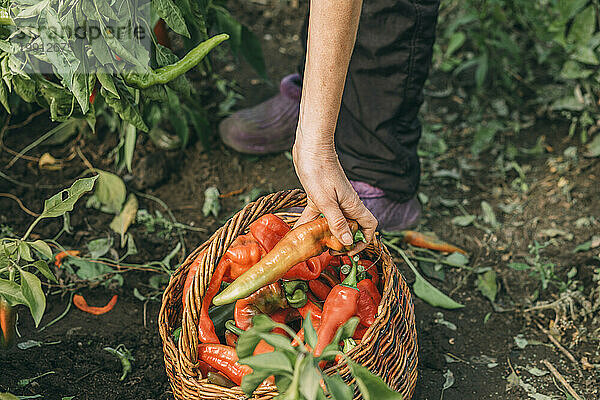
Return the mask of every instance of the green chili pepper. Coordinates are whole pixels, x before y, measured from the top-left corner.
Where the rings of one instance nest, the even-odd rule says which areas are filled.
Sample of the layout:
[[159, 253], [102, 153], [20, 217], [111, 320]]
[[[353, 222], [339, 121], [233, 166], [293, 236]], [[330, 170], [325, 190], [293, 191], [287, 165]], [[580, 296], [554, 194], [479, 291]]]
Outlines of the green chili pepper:
[[235, 306], [235, 302], [230, 304], [219, 306], [215, 306], [209, 309], [209, 316], [213, 323], [215, 328], [215, 332], [216, 332], [218, 336], [223, 336], [225, 332], [225, 322], [233, 318]]
[[230, 35], [224, 34], [219, 34], [201, 43], [193, 49], [188, 52], [182, 59], [173, 64], [162, 67], [147, 73], [130, 72], [123, 75], [124, 80], [129, 85], [141, 89], [146, 89], [153, 85], [166, 84], [189, 71], [204, 59], [204, 58], [211, 50], [222, 42], [228, 39]]

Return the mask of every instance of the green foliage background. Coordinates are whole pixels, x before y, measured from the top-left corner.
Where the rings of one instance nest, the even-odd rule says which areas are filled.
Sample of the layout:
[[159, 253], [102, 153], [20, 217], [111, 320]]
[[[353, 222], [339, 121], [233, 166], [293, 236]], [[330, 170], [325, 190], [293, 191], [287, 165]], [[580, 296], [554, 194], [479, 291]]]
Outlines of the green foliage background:
[[[530, 1], [508, 0], [444, 0], [441, 5], [437, 39], [434, 55], [434, 70], [451, 76], [453, 81], [467, 90], [470, 100], [465, 105], [481, 119], [486, 111], [490, 111], [501, 120], [515, 119], [514, 112], [534, 112], [538, 115], [556, 116], [561, 115], [571, 120], [570, 135], [580, 133], [583, 142], [587, 141], [589, 128], [596, 123], [600, 112], [598, 100], [600, 95], [600, 32], [598, 25], [600, 12], [598, 0], [544, 0]], [[499, 128], [492, 126], [492, 136]]]

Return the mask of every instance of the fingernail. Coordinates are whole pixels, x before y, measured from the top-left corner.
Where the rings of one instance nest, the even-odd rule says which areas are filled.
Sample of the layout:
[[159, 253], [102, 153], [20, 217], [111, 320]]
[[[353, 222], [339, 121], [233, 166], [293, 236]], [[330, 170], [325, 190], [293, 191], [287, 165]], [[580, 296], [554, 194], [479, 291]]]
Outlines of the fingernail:
[[350, 245], [353, 243], [352, 236], [348, 233], [347, 232], [342, 235], [342, 244], [349, 246]]

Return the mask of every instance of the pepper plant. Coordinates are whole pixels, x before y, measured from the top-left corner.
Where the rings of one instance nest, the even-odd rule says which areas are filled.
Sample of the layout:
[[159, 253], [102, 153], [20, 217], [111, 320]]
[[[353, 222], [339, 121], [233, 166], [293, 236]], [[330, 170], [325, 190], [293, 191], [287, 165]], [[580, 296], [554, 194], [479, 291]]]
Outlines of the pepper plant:
[[56, 283], [56, 279], [46, 260], [51, 260], [53, 256], [50, 246], [43, 240], [30, 241], [28, 239], [35, 226], [43, 219], [48, 218], [60, 217], [73, 210], [74, 205], [82, 195], [92, 190], [97, 176], [80, 179], [74, 182], [71, 187], [56, 194], [45, 201], [43, 211], [29, 227], [24, 235], [20, 238], [5, 237], [0, 239], [0, 348], [10, 346], [14, 340], [16, 317], [14, 307], [19, 304], [28, 306], [37, 328], [46, 309], [46, 299], [41, 286], [41, 279], [35, 274], [36, 270], [47, 279]]
[[[209, 126], [205, 111], [199, 103], [192, 84], [183, 74], [200, 64], [205, 76], [212, 71], [205, 58], [212, 49], [231, 36], [233, 52], [244, 56], [262, 77], [265, 69], [259, 42], [249, 30], [234, 19], [220, 3], [202, 0], [0, 0], [0, 104], [8, 113], [15, 112], [21, 103], [35, 103], [50, 110], [51, 119], [62, 123], [54, 132], [54, 136], [68, 137], [85, 126], [74, 123], [73, 119], [86, 120], [93, 132], [98, 118], [110, 132], [119, 132], [120, 140], [113, 153], [119, 169], [126, 166], [130, 169], [138, 132], [145, 132], [159, 146], [169, 148], [186, 145], [193, 131], [202, 139], [206, 136]], [[185, 40], [185, 56], [178, 56], [170, 48], [164, 24]], [[177, 136], [168, 135], [163, 128], [169, 127]], [[218, 33], [210, 38], [209, 28]]]
[[[403, 396], [393, 390], [379, 377], [346, 356], [345, 352], [351, 350], [352, 346], [347, 346], [342, 353], [337, 345], [342, 341], [349, 342], [359, 322], [358, 317], [353, 317], [338, 329], [333, 339], [318, 358], [308, 349], [316, 348], [317, 340], [317, 333], [313, 327], [309, 313], [303, 323], [305, 341], [301, 340], [291, 328], [284, 324], [276, 323], [263, 313], [254, 317], [252, 327], [239, 336], [236, 349], [240, 364], [251, 366], [253, 372], [243, 377], [241, 388], [249, 397], [265, 379], [273, 376], [279, 392], [278, 399], [287, 400], [308, 400], [323, 399], [345, 400], [352, 399], [357, 389], [366, 400], [378, 398], [393, 400], [402, 400]], [[323, 372], [319, 365], [323, 362], [335, 360], [337, 355], [340, 364], [346, 364], [355, 381], [351, 384], [346, 383], [339, 374], [328, 375]], [[271, 352], [253, 355], [256, 347], [263, 340], [275, 349]], [[281, 328], [298, 342], [299, 346], [293, 346], [289, 338], [270, 332], [276, 328]]]

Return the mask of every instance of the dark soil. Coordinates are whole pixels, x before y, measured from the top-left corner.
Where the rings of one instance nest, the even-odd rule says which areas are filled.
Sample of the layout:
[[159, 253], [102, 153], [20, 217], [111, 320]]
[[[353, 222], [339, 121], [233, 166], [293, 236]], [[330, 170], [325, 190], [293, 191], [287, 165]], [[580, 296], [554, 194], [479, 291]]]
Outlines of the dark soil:
[[[477, 290], [478, 274], [462, 269], [446, 269], [444, 281], [428, 279], [466, 307], [453, 312], [434, 308], [415, 297], [417, 327], [419, 338], [419, 379], [414, 400], [439, 399], [447, 371], [451, 370], [456, 382], [442, 394], [444, 399], [528, 399], [524, 386], [510, 387], [506, 378], [514, 371], [539, 394], [565, 399], [564, 387], [548, 374], [538, 377], [526, 371], [534, 366], [546, 372], [543, 359], [553, 364], [581, 396], [589, 400], [599, 398], [600, 383], [599, 322], [596, 315], [585, 315], [586, 306], [572, 294], [573, 308], [566, 310], [540, 307], [562, 296], [554, 285], [540, 292], [539, 302], [532, 295], [541, 286], [538, 278], [506, 267], [508, 262], [523, 262], [533, 241], [553, 241], [542, 253], [544, 259], [555, 264], [557, 279], [562, 281], [573, 266], [576, 270], [574, 292], [593, 303], [600, 295], [591, 277], [599, 266], [598, 249], [573, 254], [573, 248], [600, 232], [600, 160], [581, 157], [585, 150], [577, 141], [565, 138], [568, 127], [561, 122], [542, 121], [518, 136], [503, 135], [499, 147], [511, 142], [530, 148], [541, 133], [546, 135], [544, 154], [516, 159], [526, 170], [527, 192], [520, 192], [510, 185], [517, 176], [513, 169], [502, 175], [496, 167], [497, 148], [474, 160], [468, 151], [469, 137], [463, 130], [448, 124], [443, 133], [449, 149], [445, 154], [423, 159], [424, 175], [420, 191], [428, 197], [420, 230], [435, 232], [442, 238], [469, 250], [471, 268], [495, 270], [501, 290], [493, 304]], [[33, 339], [46, 343], [41, 347], [0, 353], [0, 391], [55, 400], [69, 395], [79, 399], [171, 399], [157, 326], [159, 300], [142, 302], [133, 295], [134, 287], [145, 295], [152, 291], [148, 283], [152, 273], [139, 271], [124, 273], [124, 286], [110, 289], [97, 285], [74, 287], [93, 305], [104, 305], [115, 292], [120, 296], [114, 311], [101, 316], [91, 316], [72, 307], [68, 315], [52, 326], [39, 333], [26, 309], [19, 307], [19, 342]], [[184, 238], [188, 251], [201, 243], [228, 217], [243, 206], [243, 196], [258, 188], [265, 193], [299, 186], [290, 160], [283, 154], [260, 157], [243, 156], [227, 149], [214, 137], [210, 151], [198, 143], [181, 152], [162, 153], [145, 140], [139, 140], [134, 165], [147, 165], [124, 177], [131, 187], [143, 180], [143, 191], [166, 202], [179, 222], [204, 228], [205, 232], [187, 231]], [[295, 69], [301, 52], [298, 36], [306, 5], [297, 9], [231, 2], [231, 9], [262, 38], [272, 84], [261, 82], [249, 67], [222, 57], [216, 63], [228, 67], [226, 76], [237, 81], [245, 98], [236, 107], [254, 104], [275, 93], [278, 80]], [[116, 139], [99, 137], [76, 140], [61, 147], [37, 147], [27, 154], [36, 158], [47, 152], [66, 162], [59, 171], [40, 170], [35, 160], [20, 159], [10, 168], [3, 167], [13, 157], [4, 150], [0, 155], [1, 171], [20, 183], [16, 184], [0, 177], [0, 192], [15, 194], [31, 211], [40, 212], [43, 200], [69, 184], [86, 169], [79, 157], [69, 158], [77, 144], [95, 168], [113, 169], [108, 154]], [[108, 226], [112, 216], [85, 207], [85, 197], [71, 215], [72, 234], [63, 234], [59, 242], [68, 249], [85, 249], [87, 241], [112, 234]], [[138, 224], [130, 228], [140, 253], [128, 261], [143, 263], [162, 259], [176, 246], [177, 236], [159, 237]], [[481, 226], [458, 227], [450, 219], [462, 213], [456, 206], [448, 207], [448, 199], [458, 200], [466, 213], [480, 215], [482, 199], [493, 205], [501, 228], [487, 232]], [[8, 131], [3, 141], [8, 148], [20, 150], [47, 130], [47, 114], [22, 129]], [[0, 223], [21, 235], [34, 218], [24, 213], [13, 200], [0, 196]], [[48, 306], [42, 327], [65, 311], [71, 292], [48, 286]], [[202, 217], [203, 192], [212, 185], [229, 196], [223, 199], [219, 218]], [[102, 348], [124, 344], [134, 357], [132, 372], [121, 382], [121, 363]], [[41, 223], [34, 233], [42, 238], [53, 237], [62, 227], [61, 219]], [[549, 340], [536, 323], [552, 332], [577, 361], [574, 365]], [[562, 152], [569, 146], [577, 146], [578, 160], [564, 169], [555, 166], [567, 161]], [[156, 203], [138, 195], [141, 209], [165, 211]], [[21, 388], [18, 380], [34, 377], [50, 370], [55, 372]], [[434, 172], [456, 169], [459, 179], [445, 177]], [[515, 211], [501, 213], [499, 204], [516, 203]], [[409, 268], [397, 262], [410, 284], [414, 280]], [[449, 100], [439, 101], [428, 108], [453, 107]], [[573, 234], [572, 240], [560, 233], [550, 238], [549, 228]], [[530, 343], [521, 349], [515, 340], [519, 334]], [[440, 311], [444, 319], [456, 325], [456, 331], [440, 323]], [[425, 107], [426, 120], [439, 118]], [[589, 217], [589, 223], [576, 222]]]

